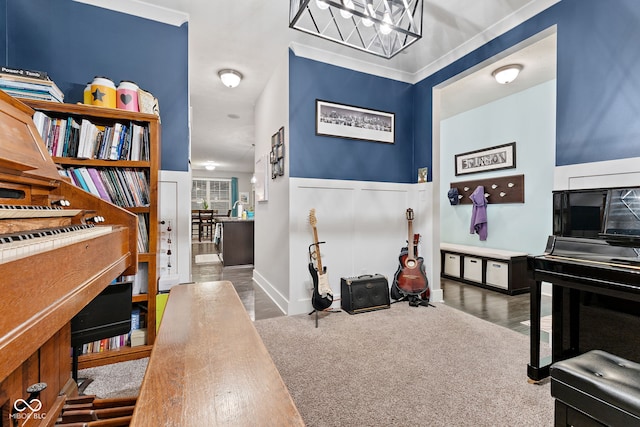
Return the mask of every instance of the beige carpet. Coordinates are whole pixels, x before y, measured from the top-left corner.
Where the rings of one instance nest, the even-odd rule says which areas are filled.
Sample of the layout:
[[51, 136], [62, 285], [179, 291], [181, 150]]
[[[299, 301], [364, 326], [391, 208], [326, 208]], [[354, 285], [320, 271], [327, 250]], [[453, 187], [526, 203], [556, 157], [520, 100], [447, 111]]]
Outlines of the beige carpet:
[[113, 398], [135, 396], [139, 395], [139, 390], [148, 362], [148, 358], [143, 358], [99, 367], [83, 369], [78, 371], [78, 378], [91, 380], [82, 393], [86, 395], [96, 395], [102, 398]]
[[529, 351], [529, 337], [437, 303], [435, 308], [411, 307], [405, 303], [396, 303], [390, 309], [352, 315], [344, 313], [322, 313], [317, 330], [312, 316], [303, 315], [260, 320], [255, 323], [301, 414], [309, 426], [553, 426], [553, 405], [548, 382], [538, 385], [528, 383], [526, 373]]

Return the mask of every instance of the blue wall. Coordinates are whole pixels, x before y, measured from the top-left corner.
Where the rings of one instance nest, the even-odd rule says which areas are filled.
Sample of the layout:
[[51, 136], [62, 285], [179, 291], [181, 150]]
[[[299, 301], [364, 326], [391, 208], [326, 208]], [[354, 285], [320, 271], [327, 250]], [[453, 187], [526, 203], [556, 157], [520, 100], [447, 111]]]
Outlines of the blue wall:
[[[291, 177], [334, 179], [391, 182], [416, 182], [417, 172], [412, 168], [413, 158], [413, 97], [412, 85], [339, 67], [295, 56], [290, 50], [289, 57], [289, 118], [290, 134], [288, 151]], [[395, 113], [395, 143], [391, 144], [321, 136], [315, 135], [315, 105], [316, 99], [376, 110]]]
[[2, 62], [8, 66], [46, 71], [64, 93], [66, 103], [82, 102], [83, 87], [97, 75], [106, 76], [117, 84], [122, 80], [130, 80], [158, 97], [162, 122], [162, 141], [161, 168], [165, 170], [188, 171], [188, 29], [187, 24], [177, 27], [67, 0], [0, 0], [0, 6], [7, 6], [6, 18], [0, 27], [7, 26], [0, 36], [1, 43], [7, 47]]
[[557, 149], [556, 164], [563, 165], [617, 159], [640, 156], [640, 46], [640, 2], [633, 0], [604, 1], [600, 0], [563, 0], [558, 7], [558, 62]]
[[640, 38], [640, 3], [636, 0], [617, 0], [613, 2], [598, 0], [563, 0], [555, 5], [415, 85], [415, 158], [417, 164], [431, 165], [432, 127], [432, 88], [455, 75], [556, 24], [558, 30], [556, 145], [556, 166], [627, 158], [640, 156], [640, 55], [637, 42]]
[[[432, 166], [432, 87], [555, 24], [558, 28], [557, 128], [556, 166], [640, 156], [640, 51], [636, 46], [640, 36], [640, 3], [636, 0], [563, 0], [550, 8], [413, 86], [403, 83], [297, 57], [290, 53], [290, 175], [294, 177], [365, 180], [393, 182], [415, 182], [418, 167], [429, 166], [430, 181]], [[159, 98], [163, 125], [162, 169], [185, 171], [188, 166], [188, 89], [187, 24], [180, 28], [66, 0], [0, 0], [0, 10], [6, 10], [4, 22], [0, 23], [0, 52], [6, 65], [47, 71], [66, 94], [65, 102], [80, 101], [82, 87], [96, 75], [105, 75], [115, 81], [132, 80]], [[396, 113], [396, 144], [388, 144], [315, 136], [315, 99], [320, 99]]]

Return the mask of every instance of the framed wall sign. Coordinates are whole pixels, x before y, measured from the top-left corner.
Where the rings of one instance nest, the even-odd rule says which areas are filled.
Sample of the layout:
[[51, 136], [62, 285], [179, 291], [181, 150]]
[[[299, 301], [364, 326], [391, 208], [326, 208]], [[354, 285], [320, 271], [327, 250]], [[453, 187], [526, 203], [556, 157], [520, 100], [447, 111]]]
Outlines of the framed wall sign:
[[321, 100], [316, 100], [316, 134], [318, 135], [352, 139], [356, 139], [379, 142], [390, 143], [394, 143], [395, 133], [395, 114], [387, 112], [373, 110], [347, 105], [339, 104]]
[[272, 169], [271, 178], [275, 179], [279, 176], [284, 176], [284, 127], [281, 127], [278, 132], [273, 135], [271, 139], [271, 144], [270, 161]]
[[515, 141], [507, 144], [474, 151], [455, 155], [455, 176], [502, 169], [516, 168], [516, 164]]

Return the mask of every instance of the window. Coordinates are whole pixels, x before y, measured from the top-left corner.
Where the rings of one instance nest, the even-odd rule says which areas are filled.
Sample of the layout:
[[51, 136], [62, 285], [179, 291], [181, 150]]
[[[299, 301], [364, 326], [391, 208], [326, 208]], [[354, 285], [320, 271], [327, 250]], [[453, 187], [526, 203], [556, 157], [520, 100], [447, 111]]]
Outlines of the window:
[[221, 214], [225, 214], [231, 207], [231, 181], [228, 179], [192, 179], [192, 191], [191, 206], [192, 210], [199, 209], [211, 209], [216, 210]]

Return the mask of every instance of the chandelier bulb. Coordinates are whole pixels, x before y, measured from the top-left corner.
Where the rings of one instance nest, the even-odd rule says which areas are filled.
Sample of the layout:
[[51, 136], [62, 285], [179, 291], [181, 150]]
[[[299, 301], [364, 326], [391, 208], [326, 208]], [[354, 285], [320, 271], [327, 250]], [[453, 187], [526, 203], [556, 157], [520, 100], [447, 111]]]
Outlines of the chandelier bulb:
[[322, 0], [316, 0], [316, 5], [319, 9], [324, 10], [328, 9], [329, 8], [329, 4]]
[[[352, 17], [352, 13], [346, 10], [341, 9], [340, 12], [341, 16], [345, 19], [349, 19]], [[354, 4], [352, 0], [343, 0], [343, 4], [345, 8], [352, 9], [354, 9]]]
[[[370, 17], [375, 17], [375, 12], [371, 3], [368, 3], [364, 9], [365, 16], [366, 15]], [[362, 22], [366, 27], [370, 27], [374, 24], [372, 20], [368, 18], [362, 18]]]
[[390, 34], [392, 30], [390, 26], [388, 26], [393, 24], [390, 14], [387, 12], [385, 12], [383, 19], [384, 24], [380, 25], [380, 30], [382, 34], [386, 35]]

